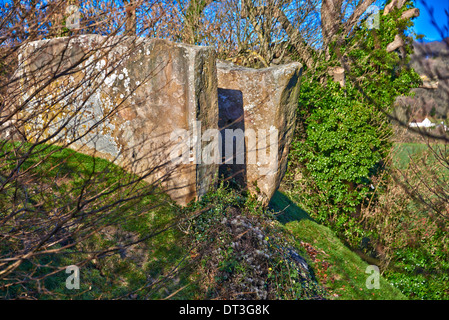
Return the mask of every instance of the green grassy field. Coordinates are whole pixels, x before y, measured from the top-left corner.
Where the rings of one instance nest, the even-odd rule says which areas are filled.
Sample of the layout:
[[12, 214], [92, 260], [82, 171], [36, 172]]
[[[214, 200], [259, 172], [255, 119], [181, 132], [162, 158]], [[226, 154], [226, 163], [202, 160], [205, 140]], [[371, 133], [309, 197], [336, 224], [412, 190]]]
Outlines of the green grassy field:
[[[42, 284], [46, 291], [39, 293], [35, 285], [14, 287], [0, 293], [4, 297], [9, 298], [32, 292], [40, 299], [88, 299], [129, 298], [128, 292], [147, 286], [151, 283], [162, 281], [151, 290], [138, 295], [138, 299], [160, 299], [168, 297], [175, 299], [199, 299], [204, 298], [203, 292], [198, 288], [197, 275], [188, 264], [189, 253], [185, 235], [179, 228], [172, 228], [167, 231], [148, 239], [124, 252], [115, 251], [100, 259], [90, 260], [82, 269], [81, 290], [74, 292], [65, 288], [66, 274], [62, 271], [46, 279]], [[347, 248], [328, 228], [313, 221], [305, 211], [300, 208], [284, 194], [277, 191], [270, 206], [277, 214], [281, 227], [301, 251], [311, 267], [317, 281], [327, 289], [329, 299], [405, 299], [402, 294], [381, 277], [379, 289], [368, 289], [365, 282], [369, 275], [365, 273], [368, 266], [359, 256]], [[90, 179], [94, 184], [93, 193], [116, 185], [117, 189], [104, 197], [102, 201], [111, 201], [124, 196], [120, 186], [135, 177], [107, 161], [85, 155], [66, 149], [43, 146], [22, 165], [21, 170], [30, 170], [34, 183], [27, 184], [28, 194], [41, 183], [50, 184], [59, 178], [63, 178], [60, 183], [53, 184], [47, 192], [21, 199], [22, 206], [38, 204], [50, 211], [53, 206], [62, 206], [66, 203], [72, 203], [83, 189], [83, 185]], [[40, 268], [39, 273], [54, 271], [52, 267], [64, 266], [73, 264], [87, 257], [88, 252], [97, 251], [122, 243], [126, 237], [144, 237], [170, 223], [182, 211], [165, 194], [156, 192], [144, 195], [116, 209], [107, 212], [107, 218], [100, 223], [112, 224], [112, 231], [99, 232], [78, 246], [73, 252], [69, 251], [62, 255], [46, 255], [31, 263], [24, 263], [18, 271], [26, 274], [36, 263], [49, 264], [49, 268]], [[12, 193], [5, 193], [0, 196], [0, 205], [7, 209], [12, 200]], [[14, 250], [14, 244], [2, 239], [2, 255], [7, 255], [7, 250]], [[1, 152], [2, 159], [9, 159], [14, 166], [14, 159], [7, 155], [12, 146], [6, 145]], [[174, 265], [184, 270], [171, 277], [167, 277]], [[143, 181], [136, 184], [136, 188], [146, 189], [147, 185]], [[286, 235], [270, 234], [270, 237], [282, 237]], [[40, 164], [33, 168], [36, 163]]]
[[[395, 203], [402, 204], [394, 210], [397, 214], [396, 218], [402, 227], [396, 238], [409, 244], [396, 249], [393, 259], [395, 266], [394, 270], [387, 270], [384, 275], [406, 295], [414, 299], [427, 299], [436, 300], [449, 298], [449, 271], [447, 228], [447, 198], [449, 182], [449, 168], [447, 164], [449, 159], [449, 145], [440, 143], [428, 145], [424, 143], [395, 143], [393, 149], [393, 167], [396, 172], [396, 177], [414, 197], [408, 197], [405, 191], [397, 184], [395, 188], [401, 192], [396, 194]], [[395, 212], [388, 212], [392, 218]]]
[[[39, 223], [45, 226], [48, 216], [57, 209], [66, 213], [76, 207], [80, 195], [89, 200], [85, 210], [80, 210], [80, 216], [86, 211], [91, 213], [83, 215], [83, 220], [75, 220], [87, 228], [99, 230], [74, 247], [57, 254], [47, 254], [25, 261], [13, 274], [19, 278], [31, 274], [37, 278], [63, 267], [88, 261], [80, 268], [81, 277], [80, 290], [70, 290], [65, 287], [66, 274], [63, 270], [41, 281], [39, 288], [36, 282], [9, 287], [0, 293], [5, 298], [19, 297], [23, 295], [34, 296], [40, 299], [105, 299], [121, 297], [129, 292], [158, 281], [175, 265], [180, 264], [187, 252], [181, 240], [182, 232], [175, 227], [154, 236], [148, 237], [175, 222], [178, 216], [179, 208], [167, 195], [108, 161], [54, 146], [38, 146], [20, 167], [21, 172], [26, 172], [25, 178], [9, 184], [0, 195], [0, 218], [6, 217], [13, 211], [26, 210], [21, 219], [38, 219]], [[148, 292], [146, 298], [153, 299], [161, 298], [187, 284], [190, 274], [186, 273], [174, 279], [162, 282]], [[0, 252], [3, 258], [10, 256], [15, 252], [23, 249], [22, 244], [12, 238], [2, 237], [0, 241]], [[14, 166], [17, 160], [11, 144], [5, 144], [0, 151], [0, 159], [4, 160], [3, 175]], [[100, 258], [90, 259], [91, 254], [119, 246], [139, 239], [144, 240], [124, 250], [113, 250]], [[27, 233], [40, 235], [48, 230], [44, 228], [36, 229], [31, 225], [24, 226]], [[7, 235], [10, 225], [0, 225], [0, 233]], [[188, 290], [184, 290], [184, 297], [191, 297]], [[26, 152], [28, 145], [24, 144], [21, 152]], [[79, 232], [76, 236], [83, 237], [85, 232]], [[62, 245], [58, 245], [51, 247], [56, 249]], [[36, 269], [36, 265], [43, 266]]]
[[431, 150], [429, 149], [429, 145], [422, 143], [394, 143], [392, 153], [393, 157], [393, 167], [400, 169], [407, 169], [412, 161], [417, 162], [428, 157], [431, 162], [435, 160], [434, 152], [445, 157], [449, 156], [449, 146], [442, 144], [430, 144]]

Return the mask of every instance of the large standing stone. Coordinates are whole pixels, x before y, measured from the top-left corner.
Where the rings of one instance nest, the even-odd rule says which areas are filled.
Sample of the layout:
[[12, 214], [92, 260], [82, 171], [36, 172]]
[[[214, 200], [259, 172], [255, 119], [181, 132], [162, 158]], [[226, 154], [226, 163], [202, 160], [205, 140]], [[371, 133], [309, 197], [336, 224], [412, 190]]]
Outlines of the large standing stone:
[[[296, 116], [299, 94], [299, 83], [302, 67], [300, 63], [294, 63], [262, 69], [250, 69], [223, 62], [217, 62], [218, 88], [218, 100], [220, 117], [219, 124], [222, 134], [224, 145], [222, 153], [227, 161], [220, 169], [222, 173], [234, 178], [237, 182], [244, 185], [251, 191], [258, 194], [260, 200], [267, 204], [279, 186], [287, 167], [287, 156], [295, 128]], [[231, 144], [236, 141], [235, 150], [242, 150], [244, 162], [239, 161], [239, 154], [235, 151], [232, 157], [226, 157], [226, 143]], [[226, 129], [232, 129], [235, 133], [240, 129], [244, 132], [246, 138], [243, 142], [236, 133], [233, 139], [229, 130], [226, 137]], [[243, 145], [238, 146], [239, 140]]]
[[[24, 104], [18, 122], [28, 141], [47, 140], [68, 146], [78, 151], [110, 160], [141, 176], [151, 183], [161, 181], [166, 192], [181, 205], [185, 204], [203, 194], [214, 184], [218, 171], [218, 163], [206, 164], [196, 161], [183, 164], [170, 162], [170, 153], [179, 141], [173, 141], [172, 133], [178, 130], [193, 131], [197, 121], [201, 122], [201, 130], [216, 129], [218, 124], [217, 81], [214, 50], [210, 47], [200, 47], [174, 43], [166, 40], [131, 37], [105, 37], [97, 35], [77, 36], [38, 41], [27, 44], [20, 53], [20, 87], [23, 94], [20, 103]], [[191, 157], [197, 158], [196, 148], [191, 148]]]

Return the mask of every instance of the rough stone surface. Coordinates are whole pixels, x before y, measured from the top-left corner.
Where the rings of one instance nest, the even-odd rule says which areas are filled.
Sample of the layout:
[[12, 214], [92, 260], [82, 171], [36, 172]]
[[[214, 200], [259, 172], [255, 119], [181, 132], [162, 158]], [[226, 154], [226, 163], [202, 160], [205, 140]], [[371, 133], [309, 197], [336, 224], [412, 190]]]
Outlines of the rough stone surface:
[[[287, 167], [287, 156], [295, 128], [296, 114], [299, 92], [299, 84], [302, 67], [300, 63], [294, 63], [262, 69], [250, 69], [223, 62], [217, 62], [219, 121], [219, 125], [224, 141], [226, 136], [225, 129], [235, 130], [240, 129], [245, 133], [246, 138], [244, 144], [244, 162], [236, 165], [239, 155], [234, 153], [234, 159], [224, 158], [230, 162], [221, 166], [220, 171], [245, 186], [252, 192], [258, 194], [259, 200], [267, 204], [279, 186]], [[256, 133], [258, 143], [254, 144], [251, 137], [251, 132]], [[263, 154], [269, 155], [268, 160], [264, 163]], [[274, 141], [270, 132], [277, 132]], [[265, 136], [266, 145], [259, 144]], [[226, 157], [225, 147], [223, 147], [222, 154]]]
[[[131, 37], [103, 37], [96, 34], [31, 42], [23, 47], [19, 56], [19, 72], [22, 110], [14, 126], [20, 128], [22, 137], [29, 141], [45, 141], [67, 146], [78, 151], [112, 161], [130, 171], [144, 177], [147, 182], [160, 184], [177, 203], [184, 205], [202, 195], [215, 184], [219, 170], [256, 194], [263, 203], [267, 204], [278, 187], [287, 167], [287, 156], [295, 126], [301, 64], [295, 63], [263, 69], [251, 69], [216, 61], [214, 48], [177, 44], [166, 40]], [[219, 152], [213, 152], [213, 156], [205, 152], [213, 139], [203, 139], [209, 129], [220, 130], [222, 141], [216, 148], [227, 162], [220, 166], [220, 161], [210, 162]], [[181, 142], [188, 146], [187, 161], [172, 162], [172, 152], [186, 154], [178, 148]], [[227, 129], [240, 129], [244, 140], [239, 140], [235, 130], [227, 138]], [[188, 133], [188, 136], [172, 135], [180, 130]], [[234, 139], [243, 148], [233, 147]], [[199, 144], [194, 144], [197, 137], [202, 137]]]
[[[97, 34], [32, 42], [24, 47], [19, 57], [22, 97], [21, 102], [27, 102], [19, 118], [28, 120], [20, 124], [28, 141], [48, 139], [54, 143], [65, 144], [78, 151], [110, 160], [135, 173], [144, 176], [148, 182], [162, 181], [162, 186], [169, 195], [182, 205], [204, 194], [215, 182], [218, 171], [218, 163], [204, 164], [193, 162], [179, 165], [171, 162], [169, 155], [176, 143], [169, 138], [175, 130], [192, 130], [195, 122], [201, 120], [202, 130], [218, 128], [217, 81], [214, 50], [210, 47], [201, 47], [173, 43], [165, 40], [130, 37], [104, 37]], [[50, 79], [58, 74], [57, 80], [39, 90], [46, 79]], [[197, 157], [193, 148], [190, 156]]]

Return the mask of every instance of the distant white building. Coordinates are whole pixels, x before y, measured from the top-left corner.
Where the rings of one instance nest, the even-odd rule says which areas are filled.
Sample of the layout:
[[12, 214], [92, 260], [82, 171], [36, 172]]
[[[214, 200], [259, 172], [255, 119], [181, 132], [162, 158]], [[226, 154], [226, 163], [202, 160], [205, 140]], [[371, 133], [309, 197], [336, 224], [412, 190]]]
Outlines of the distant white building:
[[413, 122], [409, 123], [409, 127], [426, 127], [424, 128], [434, 127], [435, 125], [436, 124], [432, 123], [427, 117], [421, 122], [411, 121]]

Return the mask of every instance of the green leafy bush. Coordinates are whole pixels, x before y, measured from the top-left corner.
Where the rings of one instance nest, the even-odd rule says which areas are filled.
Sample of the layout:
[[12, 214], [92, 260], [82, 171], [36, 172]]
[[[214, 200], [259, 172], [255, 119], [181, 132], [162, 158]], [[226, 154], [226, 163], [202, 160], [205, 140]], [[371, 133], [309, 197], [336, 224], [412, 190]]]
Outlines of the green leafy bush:
[[[290, 187], [299, 193], [303, 203], [316, 220], [330, 225], [351, 245], [358, 246], [363, 238], [369, 233], [361, 227], [359, 220], [363, 204], [371, 201], [375, 180], [383, 178], [387, 169], [386, 160], [392, 146], [391, 142], [392, 130], [387, 116], [397, 96], [410, 94], [410, 89], [421, 83], [418, 74], [407, 66], [408, 58], [402, 57], [396, 52], [387, 52], [386, 47], [397, 34], [402, 34], [413, 24], [409, 21], [398, 19], [402, 12], [412, 6], [411, 2], [406, 6], [386, 16], [381, 15], [380, 29], [367, 30], [362, 24], [344, 43], [334, 44], [329, 59], [320, 61], [320, 67], [312, 74], [308, 74], [302, 84], [298, 112], [298, 129], [292, 145], [290, 167], [288, 177]], [[327, 73], [329, 69], [341, 64], [347, 65], [345, 87], [333, 81]], [[410, 53], [412, 49], [412, 38], [408, 37], [406, 41], [405, 52]], [[298, 175], [302, 181], [297, 180]]]
[[196, 209], [201, 213], [197, 218], [191, 221], [189, 232], [189, 241], [192, 245], [192, 253], [199, 268], [197, 273], [205, 275], [201, 278], [201, 287], [205, 298], [222, 299], [322, 299], [326, 297], [326, 292], [316, 281], [312, 273], [301, 264], [293, 257], [298, 257], [295, 253], [305, 257], [305, 252], [292, 241], [283, 228], [274, 218], [271, 212], [265, 209], [250, 195], [246, 195], [233, 189], [227, 188], [222, 185], [218, 190], [210, 193], [186, 210]]

